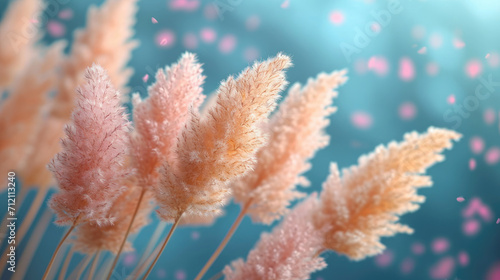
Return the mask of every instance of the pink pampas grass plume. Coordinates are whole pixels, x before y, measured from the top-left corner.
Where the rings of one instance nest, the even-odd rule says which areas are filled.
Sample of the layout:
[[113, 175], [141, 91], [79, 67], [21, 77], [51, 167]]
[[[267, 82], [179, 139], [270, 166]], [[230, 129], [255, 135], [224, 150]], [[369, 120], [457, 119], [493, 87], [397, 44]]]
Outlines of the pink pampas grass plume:
[[0, 59], [0, 91], [11, 86], [19, 75], [20, 72], [26, 65], [35, 52], [33, 50], [33, 45], [41, 36], [38, 26], [41, 24], [35, 21], [42, 10], [44, 6], [43, 1], [37, 0], [19, 0], [11, 2], [0, 24]]
[[310, 274], [327, 266], [324, 259], [318, 256], [318, 252], [322, 250], [323, 246], [323, 236], [324, 232], [316, 229], [313, 224], [311, 214], [318, 210], [318, 201], [315, 194], [296, 206], [271, 233], [263, 233], [260, 239], [245, 261], [241, 259], [232, 262], [230, 266], [226, 266], [223, 272], [227, 280], [253, 280], [268, 279], [295, 280], [310, 279]]
[[62, 51], [64, 47], [64, 43], [58, 43], [47, 49], [38, 49], [39, 54], [31, 61], [30, 66], [19, 74], [19, 78], [12, 86], [9, 95], [0, 106], [0, 145], [0, 157], [2, 160], [0, 163], [0, 171], [6, 174], [9, 169], [17, 170], [20, 166], [28, 153], [35, 135], [35, 132], [40, 124], [44, 107], [47, 101], [49, 93], [56, 83], [58, 71], [57, 67], [61, 61]]
[[313, 157], [316, 151], [328, 145], [329, 141], [329, 136], [325, 134], [324, 129], [329, 123], [328, 117], [337, 109], [332, 106], [333, 99], [337, 96], [336, 88], [347, 80], [345, 76], [346, 71], [341, 71], [328, 74], [322, 73], [315, 79], [310, 79], [305, 87], [301, 87], [298, 83], [292, 86], [287, 97], [280, 106], [277, 112], [266, 127], [269, 132], [269, 141], [257, 154], [257, 162], [252, 170], [232, 183], [234, 197], [251, 216], [254, 222], [260, 222], [269, 224], [286, 213], [287, 208], [294, 199], [302, 197], [304, 195], [295, 189], [296, 185], [301, 184], [307, 186], [309, 181], [300, 175], [310, 169], [308, 161]]
[[360, 260], [366, 257], [381, 253], [386, 247], [379, 241], [381, 237], [393, 235], [397, 233], [412, 233], [412, 229], [407, 226], [398, 223], [399, 216], [408, 212], [416, 211], [426, 198], [417, 194], [417, 188], [432, 185], [431, 179], [424, 175], [426, 169], [435, 163], [443, 160], [444, 156], [440, 154], [444, 149], [452, 148], [452, 140], [457, 140], [462, 136], [454, 131], [430, 127], [426, 134], [418, 134], [414, 132], [406, 134], [402, 143], [391, 142], [387, 148], [382, 146], [377, 147], [374, 153], [360, 157], [358, 165], [343, 170], [341, 178], [336, 165], [331, 164], [331, 174], [323, 186], [323, 190], [320, 196], [321, 210], [315, 215], [314, 220], [317, 228], [330, 227], [329, 231], [325, 234], [325, 248], [347, 256], [354, 260]]
[[51, 101], [48, 116], [37, 132], [33, 152], [28, 155], [30, 159], [20, 171], [26, 185], [36, 184], [41, 187], [48, 187], [52, 182], [52, 175], [45, 167], [50, 160], [60, 149], [59, 145], [55, 145], [63, 135], [63, 127], [70, 119], [71, 113], [74, 107], [74, 91], [77, 86], [83, 83], [85, 69], [91, 66], [94, 62], [98, 63], [107, 70], [113, 85], [123, 93], [127, 92], [125, 86], [133, 71], [126, 66], [130, 58], [132, 49], [137, 46], [137, 42], [131, 39], [133, 35], [133, 26], [135, 22], [136, 0], [107, 0], [100, 8], [91, 7], [87, 15], [87, 25], [85, 29], [75, 32], [75, 38], [69, 55], [64, 61], [56, 95]]
[[113, 87], [103, 68], [98, 65], [94, 65], [87, 70], [85, 74], [86, 83], [77, 90], [77, 104], [72, 116], [72, 122], [65, 127], [66, 137], [62, 141], [62, 151], [57, 154], [49, 165], [58, 183], [60, 191], [51, 198], [50, 206], [57, 215], [57, 223], [61, 225], [82, 222], [94, 222], [99, 224], [113, 220], [107, 214], [115, 198], [121, 193], [124, 188], [122, 182], [129, 172], [123, 167], [127, 150], [129, 125], [124, 108], [120, 106], [120, 94]]
[[137, 170], [136, 175], [141, 187], [152, 187], [157, 184], [158, 176], [158, 168], [164, 160], [174, 165], [174, 154], [180, 132], [191, 116], [189, 109], [191, 108], [196, 111], [205, 98], [202, 92], [202, 85], [205, 78], [202, 74], [201, 64], [198, 63], [195, 55], [190, 53], [184, 53], [177, 63], [168, 68], [158, 70], [155, 83], [148, 89], [149, 97], [142, 101], [138, 94], [134, 95], [134, 118], [135, 130], [131, 137], [131, 151], [134, 168]]
[[237, 79], [230, 77], [222, 83], [218, 91], [218, 98], [214, 107], [210, 108], [207, 114], [201, 117], [194, 112], [190, 122], [181, 134], [176, 151], [178, 162], [173, 166], [166, 161], [161, 169], [160, 184], [156, 192], [157, 200], [160, 206], [159, 213], [162, 219], [169, 221], [176, 220], [182, 215], [217, 215], [230, 194], [230, 190], [227, 186], [228, 181], [242, 174], [250, 169], [255, 161], [255, 152], [265, 143], [265, 137], [258, 127], [275, 107], [278, 94], [286, 84], [284, 70], [291, 65], [290, 58], [279, 53], [276, 57], [261, 63], [257, 63], [243, 71]]

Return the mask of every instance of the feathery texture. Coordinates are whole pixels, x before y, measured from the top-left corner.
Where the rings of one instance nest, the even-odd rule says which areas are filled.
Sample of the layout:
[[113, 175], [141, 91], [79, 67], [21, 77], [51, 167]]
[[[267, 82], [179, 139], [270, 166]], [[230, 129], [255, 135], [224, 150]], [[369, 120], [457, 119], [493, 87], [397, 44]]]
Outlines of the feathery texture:
[[329, 136], [325, 134], [324, 129], [329, 123], [328, 117], [337, 109], [332, 106], [333, 100], [337, 95], [336, 88], [347, 80], [345, 76], [346, 70], [329, 74], [322, 73], [315, 79], [310, 79], [303, 89], [299, 83], [292, 86], [287, 97], [280, 106], [278, 111], [272, 118], [267, 127], [269, 134], [269, 141], [257, 154], [257, 162], [253, 170], [231, 183], [235, 200], [243, 205], [247, 205], [247, 211], [251, 216], [254, 222], [259, 222], [269, 224], [286, 213], [287, 208], [292, 200], [302, 197], [304, 194], [295, 189], [297, 184], [308, 185], [308, 180], [300, 175], [310, 169], [308, 161], [313, 157], [316, 151], [328, 145], [329, 141]]
[[[75, 249], [86, 254], [93, 254], [99, 251], [106, 250], [116, 254], [119, 249], [128, 227], [130, 223], [137, 204], [141, 188], [130, 186], [113, 202], [108, 214], [110, 217], [114, 217], [114, 222], [109, 224], [101, 225], [93, 222], [80, 225], [76, 230], [74, 242]], [[149, 216], [153, 208], [152, 199], [152, 193], [147, 191], [136, 216], [133, 224], [131, 228], [130, 233], [138, 232], [143, 226], [149, 223]], [[124, 247], [124, 251], [132, 251], [132, 246], [128, 241]]]
[[323, 259], [316, 254], [322, 250], [324, 232], [315, 228], [311, 218], [311, 214], [318, 210], [319, 205], [315, 194], [296, 206], [293, 209], [284, 219], [281, 224], [275, 227], [271, 233], [263, 233], [257, 244], [249, 254], [245, 263], [241, 258], [232, 262], [230, 266], [226, 266], [223, 272], [227, 280], [254, 280], [269, 279], [292, 280], [310, 279], [310, 274], [327, 266]]
[[35, 132], [40, 122], [42, 115], [42, 110], [47, 101], [47, 95], [57, 82], [57, 67], [60, 61], [64, 43], [53, 44], [48, 50], [39, 50], [38, 55], [31, 61], [30, 66], [21, 73], [19, 78], [11, 88], [9, 97], [0, 105], [0, 149], [0, 157], [2, 160], [0, 163], [0, 170], [4, 175], [11, 169], [17, 170], [23, 160], [31, 147], [31, 143], [34, 139]]
[[194, 111], [190, 123], [181, 134], [176, 151], [178, 162], [174, 167], [166, 161], [161, 168], [160, 183], [156, 193], [157, 200], [160, 206], [159, 214], [164, 220], [173, 221], [183, 213], [187, 216], [209, 215], [217, 215], [230, 194], [230, 190], [227, 185], [228, 181], [244, 173], [254, 165], [256, 150], [263, 145], [265, 138], [259, 127], [275, 107], [278, 94], [286, 84], [284, 69], [291, 66], [290, 58], [279, 53], [276, 57], [248, 68], [236, 79], [230, 77], [219, 87], [217, 102], [202, 119]]
[[133, 163], [141, 187], [154, 187], [158, 182], [158, 168], [164, 160], [174, 165], [174, 151], [180, 131], [186, 124], [190, 117], [189, 109], [197, 110], [204, 99], [202, 92], [202, 85], [205, 78], [202, 74], [201, 64], [197, 63], [196, 55], [189, 53], [184, 53], [178, 63], [157, 72], [156, 77], [156, 82], [148, 89], [149, 97], [141, 102], [139, 95], [134, 95], [134, 120], [135, 130], [131, 137], [131, 151]]
[[62, 151], [56, 155], [49, 165], [49, 169], [53, 172], [60, 188], [60, 192], [54, 195], [50, 201], [50, 207], [57, 213], [57, 224], [70, 224], [78, 217], [79, 221], [101, 223], [111, 220], [107, 213], [113, 201], [121, 192], [123, 188], [122, 182], [128, 174], [128, 170], [123, 167], [127, 150], [129, 125], [124, 107], [120, 106], [120, 94], [113, 87], [104, 69], [97, 64], [87, 69], [85, 76], [86, 83], [77, 90], [77, 105], [73, 114], [71, 123], [66, 126], [65, 131], [67, 137], [62, 140]]
[[431, 178], [423, 175], [428, 167], [435, 163], [443, 160], [444, 156], [439, 153], [452, 147], [452, 140], [458, 140], [461, 136], [453, 131], [431, 127], [426, 134], [420, 135], [415, 132], [406, 134], [402, 143], [391, 142], [387, 148], [380, 146], [376, 148], [375, 152], [360, 158], [358, 165], [344, 170], [341, 179], [336, 164], [331, 164], [331, 173], [323, 186], [323, 190], [320, 197], [321, 209], [315, 216], [315, 224], [318, 229], [327, 225], [331, 228], [325, 236], [325, 248], [345, 255], [354, 260], [359, 260], [382, 252], [386, 247], [379, 241], [382, 236], [391, 236], [397, 233], [411, 233], [412, 229], [407, 226], [398, 223], [399, 216], [405, 213], [417, 210], [426, 197], [417, 195], [417, 188], [432, 185]]
[[89, 11], [87, 17], [87, 27], [83, 30], [77, 31], [75, 37], [70, 54], [64, 62], [62, 68], [61, 78], [59, 82], [57, 94], [52, 101], [48, 116], [37, 133], [34, 151], [28, 156], [30, 159], [20, 172], [27, 186], [36, 184], [42, 187], [47, 186], [52, 182], [52, 177], [45, 167], [52, 157], [60, 150], [58, 145], [53, 145], [64, 135], [63, 127], [70, 119], [71, 113], [74, 107], [74, 89], [82, 83], [85, 69], [91, 66], [94, 62], [98, 63], [107, 70], [113, 85], [123, 93], [127, 91], [124, 87], [132, 73], [132, 68], [125, 68], [130, 57], [132, 49], [137, 45], [137, 41], [130, 41], [133, 34], [133, 25], [135, 21], [136, 4], [137, 0], [107, 0], [100, 8], [92, 7]]
[[40, 32], [38, 28], [39, 23], [35, 23], [33, 20], [38, 18], [38, 14], [43, 10], [43, 1], [39, 0], [20, 0], [11, 2], [0, 24], [0, 56], [0, 94], [3, 88], [10, 87], [13, 83], [18, 75], [19, 71], [24, 68], [34, 52], [32, 48], [33, 43], [37, 41], [40, 37]]

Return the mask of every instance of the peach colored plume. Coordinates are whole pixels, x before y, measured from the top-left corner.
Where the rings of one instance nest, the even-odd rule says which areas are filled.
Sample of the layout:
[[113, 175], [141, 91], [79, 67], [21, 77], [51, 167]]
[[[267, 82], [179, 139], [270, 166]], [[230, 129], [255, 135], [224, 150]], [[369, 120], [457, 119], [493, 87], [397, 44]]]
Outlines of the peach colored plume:
[[190, 108], [196, 111], [204, 99], [202, 85], [205, 78], [202, 74], [201, 64], [198, 63], [195, 55], [190, 53], [184, 53], [178, 63], [166, 68], [158, 70], [155, 83], [148, 89], [149, 97], [142, 101], [138, 94], [134, 95], [134, 118], [135, 130], [131, 137], [131, 152], [134, 166], [140, 187], [152, 187], [156, 185], [158, 180], [158, 168], [164, 160], [174, 165], [174, 152], [180, 132], [190, 118]]
[[426, 134], [419, 135], [415, 132], [406, 134], [402, 143], [391, 142], [387, 148], [382, 146], [376, 148], [375, 152], [360, 158], [358, 165], [344, 170], [341, 179], [336, 164], [331, 164], [331, 174], [323, 186], [323, 190], [320, 197], [321, 209], [315, 216], [314, 221], [318, 229], [329, 225], [330, 229], [325, 236], [325, 249], [329, 249], [345, 255], [354, 260], [359, 260], [382, 252], [386, 248], [380, 241], [381, 237], [393, 235], [397, 233], [411, 233], [412, 229], [407, 226], [398, 223], [399, 215], [417, 210], [426, 197], [417, 195], [417, 188], [432, 185], [430, 177], [423, 175], [428, 167], [445, 158], [440, 153], [445, 149], [451, 148], [453, 140], [457, 140], [462, 136], [454, 131], [430, 127]]
[[98, 63], [107, 70], [113, 85], [123, 93], [127, 92], [125, 86], [133, 71], [126, 66], [130, 58], [132, 49], [137, 45], [137, 41], [132, 40], [137, 0], [107, 0], [100, 8], [91, 7], [87, 15], [87, 25], [85, 29], [77, 31], [69, 55], [63, 63], [61, 75], [57, 89], [57, 94], [51, 101], [48, 115], [39, 129], [36, 137], [37, 141], [33, 143], [34, 151], [28, 156], [30, 160], [22, 169], [20, 173], [24, 180], [26, 186], [36, 184], [42, 187], [48, 186], [52, 181], [52, 176], [46, 169], [46, 165], [49, 161], [59, 150], [58, 145], [51, 144], [57, 142], [63, 135], [63, 127], [70, 119], [71, 113], [74, 107], [75, 88], [82, 83], [85, 69], [94, 63]]
[[29, 67], [20, 73], [18, 80], [14, 83], [9, 91], [9, 95], [0, 106], [0, 145], [0, 157], [2, 160], [0, 163], [0, 172], [7, 174], [9, 169], [17, 170], [20, 166], [28, 153], [36, 131], [42, 117], [43, 109], [48, 99], [47, 95], [56, 83], [58, 71], [57, 67], [61, 59], [62, 51], [64, 47], [64, 43], [57, 43], [46, 49], [39, 49], [38, 54], [31, 62]]
[[176, 151], [177, 162], [174, 166], [166, 161], [161, 168], [160, 183], [156, 193], [157, 200], [160, 206], [159, 214], [164, 220], [171, 221], [177, 218], [182, 214], [191, 215], [216, 215], [230, 195], [230, 190], [227, 185], [230, 180], [242, 174], [250, 169], [255, 161], [255, 152], [265, 143], [265, 136], [259, 128], [261, 124], [275, 107], [278, 94], [286, 84], [284, 69], [291, 66], [290, 58], [279, 53], [276, 57], [261, 63], [257, 63], [243, 71], [237, 79], [230, 77], [219, 87], [217, 102], [207, 113], [201, 117], [193, 110], [190, 122], [182, 132]]
[[43, 1], [39, 0], [19, 0], [17, 1], [12, 1], [5, 13], [4, 17], [0, 24], [0, 59], [0, 94], [4, 88], [10, 88], [18, 77], [20, 72], [26, 65], [30, 59], [35, 53], [33, 49], [33, 44], [40, 38], [42, 34], [38, 27], [41, 23], [36, 21], [40, 13], [44, 7]]
[[[93, 254], [101, 250], [111, 251], [114, 255], [117, 253], [131, 220], [136, 207], [141, 189], [130, 185], [113, 203], [108, 213], [109, 217], [114, 217], [113, 222], [109, 224], [100, 225], [94, 222], [80, 225], [76, 230], [74, 241], [75, 249], [86, 254]], [[130, 232], [133, 233], [137, 232], [145, 225], [149, 223], [149, 216], [153, 208], [152, 199], [152, 193], [148, 191], [145, 195]], [[123, 249], [126, 251], [132, 251], [132, 246], [128, 241]]]
[[65, 128], [66, 137], [62, 141], [62, 151], [57, 154], [48, 166], [57, 180], [60, 191], [51, 198], [50, 206], [57, 215], [57, 224], [71, 224], [78, 216], [78, 221], [101, 223], [112, 220], [107, 214], [114, 200], [122, 191], [124, 187], [122, 182], [129, 172], [124, 166], [128, 145], [128, 134], [130, 126], [125, 113], [125, 108], [120, 105], [120, 94], [113, 87], [104, 69], [97, 64], [87, 69], [85, 76], [86, 81], [77, 91], [77, 104], [72, 116], [72, 121]]
[[325, 134], [324, 129], [329, 123], [328, 117], [337, 109], [332, 106], [333, 100], [337, 95], [336, 88], [347, 80], [345, 76], [346, 71], [341, 71], [328, 74], [322, 73], [315, 79], [310, 79], [303, 89], [299, 83], [292, 86], [287, 97], [280, 106], [279, 110], [272, 118], [267, 127], [269, 134], [269, 141], [257, 154], [257, 162], [252, 170], [232, 183], [233, 192], [236, 201], [243, 205], [254, 221], [269, 224], [286, 213], [288, 207], [293, 200], [302, 197], [303, 193], [296, 190], [295, 186], [299, 184], [308, 185], [308, 181], [300, 175], [310, 169], [308, 161], [313, 157], [316, 151], [328, 145], [329, 141], [329, 136]]
[[324, 259], [318, 256], [323, 247], [323, 236], [324, 232], [317, 230], [314, 226], [311, 218], [311, 214], [318, 210], [318, 201], [315, 194], [303, 202], [297, 205], [271, 233], [263, 233], [255, 247], [248, 255], [246, 261], [239, 259], [232, 262], [230, 266], [226, 266], [224, 270], [225, 279], [232, 280], [255, 280], [268, 279], [295, 280], [310, 279], [310, 274], [327, 266]]

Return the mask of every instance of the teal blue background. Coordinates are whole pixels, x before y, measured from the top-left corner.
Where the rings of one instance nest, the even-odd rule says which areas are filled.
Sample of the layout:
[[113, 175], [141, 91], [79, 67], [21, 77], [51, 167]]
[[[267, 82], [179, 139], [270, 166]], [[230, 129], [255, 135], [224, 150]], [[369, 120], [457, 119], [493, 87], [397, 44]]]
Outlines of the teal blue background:
[[[217, 88], [220, 81], [232, 74], [236, 74], [249, 64], [242, 55], [247, 47], [255, 47], [263, 59], [282, 51], [292, 57], [294, 65], [287, 73], [288, 81], [301, 83], [320, 72], [345, 68], [349, 69], [349, 81], [342, 87], [335, 102], [339, 109], [332, 117], [327, 131], [331, 136], [331, 144], [319, 152], [312, 162], [314, 168], [305, 175], [313, 182], [308, 192], [319, 191], [328, 173], [329, 162], [336, 161], [341, 168], [355, 164], [358, 157], [373, 150], [378, 145], [401, 139], [405, 132], [416, 130], [423, 133], [429, 126], [452, 128], [454, 123], [445, 121], [442, 114], [452, 106], [445, 101], [452, 93], [460, 105], [468, 95], [472, 95], [479, 81], [465, 75], [465, 65], [471, 58], [483, 62], [483, 78], [491, 74], [494, 80], [500, 80], [499, 68], [489, 66], [485, 58], [486, 53], [500, 52], [500, 39], [498, 35], [500, 24], [500, 2], [483, 0], [400, 1], [402, 9], [401, 14], [393, 15], [388, 25], [348, 63], [339, 46], [343, 42], [352, 43], [357, 27], [362, 28], [374, 19], [370, 12], [386, 9], [386, 1], [323, 1], [317, 0], [307, 1], [291, 0], [287, 9], [280, 8], [282, 1], [270, 0], [244, 0], [232, 10], [224, 13], [224, 19], [206, 19], [203, 10], [213, 1], [202, 1], [199, 8], [192, 12], [172, 10], [168, 7], [168, 1], [149, 1], [141, 0], [139, 4], [134, 38], [140, 40], [140, 46], [134, 50], [129, 65], [136, 70], [128, 86], [144, 95], [146, 86], [141, 78], [148, 72], [152, 83], [151, 70], [173, 63], [186, 49], [182, 43], [182, 35], [190, 31], [196, 34], [204, 27], [212, 27], [219, 34], [216, 43], [207, 44], [200, 41], [194, 50], [203, 64], [206, 77], [205, 93], [209, 94]], [[465, 137], [450, 151], [445, 151], [446, 161], [431, 168], [428, 173], [433, 177], [434, 187], [419, 191], [428, 198], [418, 212], [404, 215], [401, 220], [415, 229], [414, 235], [401, 235], [382, 239], [394, 256], [393, 262], [386, 268], [377, 267], [372, 257], [356, 263], [333, 253], [324, 254], [329, 267], [313, 275], [312, 279], [429, 279], [429, 269], [443, 256], [456, 257], [461, 250], [469, 253], [471, 263], [465, 267], [457, 266], [450, 279], [485, 279], [490, 268], [500, 261], [500, 224], [494, 224], [500, 213], [500, 164], [491, 165], [485, 164], [484, 155], [473, 155], [469, 147], [470, 137], [479, 136], [484, 139], [487, 148], [500, 145], [498, 119], [490, 126], [483, 121], [483, 112], [489, 108], [494, 109], [498, 118], [500, 99], [498, 89], [465, 119], [457, 129]], [[182, 228], [177, 230], [149, 279], [172, 279], [179, 270], [185, 271], [187, 279], [193, 279], [211, 254], [237, 215], [238, 206], [231, 204], [226, 209], [228, 213], [209, 228]], [[258, 239], [260, 233], [271, 228], [254, 224], [246, 217], [235, 235], [207, 275], [214, 275], [233, 259], [246, 256]], [[471, 197], [479, 197], [494, 213], [494, 221], [482, 222], [481, 231], [473, 237], [464, 236], [461, 229], [463, 220], [461, 212]], [[38, 279], [44, 270], [53, 251], [65, 230], [52, 225], [46, 233], [27, 274], [27, 279]], [[72, 30], [85, 26], [85, 13], [90, 4], [103, 1], [80, 1], [72, 0], [61, 7], [73, 9], [74, 15], [70, 20], [52, 19], [64, 24], [68, 30], [62, 39], [72, 40]], [[358, 73], [353, 66], [357, 59], [369, 60], [372, 56], [386, 56], [390, 66], [388, 75], [381, 77], [372, 72]], [[398, 63], [401, 57], [409, 57], [415, 62], [416, 78], [409, 82], [402, 81], [397, 74]], [[364, 130], [354, 127], [350, 120], [351, 114], [357, 111], [367, 112], [373, 116], [373, 126]], [[177, 40], [171, 48], [161, 48], [155, 44], [155, 34], [164, 29], [169, 29], [176, 33]], [[216, 45], [224, 34], [233, 34], [237, 39], [236, 49], [228, 55], [220, 53]], [[153, 215], [153, 222], [137, 236], [134, 246], [140, 254], [157, 223], [157, 218]], [[411, 101], [419, 111], [413, 120], [405, 121], [398, 116], [398, 105]], [[433, 254], [429, 245], [437, 237], [446, 237], [452, 246], [442, 255]], [[410, 256], [415, 262], [415, 268], [408, 276], [401, 273], [400, 262]], [[343, 11], [345, 18], [344, 23], [337, 27], [330, 22], [329, 16], [332, 10]], [[429, 35], [436, 32], [442, 35], [443, 44], [438, 50], [429, 47]], [[260, 25], [254, 32], [245, 29], [245, 22], [252, 14], [260, 17]], [[426, 64], [433, 61], [439, 65], [440, 69], [438, 76], [431, 77], [425, 73]], [[426, 253], [416, 257], [411, 251], [411, 244], [418, 241], [426, 246]], [[419, 41], [412, 37], [412, 29], [417, 25], [426, 28], [426, 36]], [[454, 48], [451, 41], [457, 33], [467, 45], [462, 49]], [[18, 218], [23, 216], [34, 194], [30, 193], [18, 213]], [[473, 171], [469, 170], [468, 163], [471, 158], [477, 159], [477, 168]], [[119, 264], [117, 274], [132, 272], [130, 268]], [[49, 43], [56, 40], [47, 33], [42, 41]], [[0, 14], [4, 12], [8, 2], [0, 1]], [[423, 46], [427, 46], [427, 53], [422, 55], [416, 52]], [[195, 231], [199, 233], [199, 239], [193, 240], [190, 235]], [[459, 195], [467, 199], [461, 204], [455, 200]], [[151, 16], [160, 21], [155, 26], [151, 23]], [[0, 195], [1, 201], [6, 201], [6, 193]], [[2, 279], [10, 279], [9, 273], [4, 273]], [[72, 268], [81, 257], [76, 256]], [[22, 243], [17, 251], [25, 250]], [[6, 209], [2, 206], [0, 214], [4, 214]]]

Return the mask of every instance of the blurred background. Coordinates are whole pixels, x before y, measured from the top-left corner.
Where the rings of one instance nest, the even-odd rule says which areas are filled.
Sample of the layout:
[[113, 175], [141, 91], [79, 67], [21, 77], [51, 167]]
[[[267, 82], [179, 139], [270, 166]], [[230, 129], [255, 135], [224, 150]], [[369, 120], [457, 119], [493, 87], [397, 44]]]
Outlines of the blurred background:
[[[338, 108], [327, 131], [332, 136], [330, 145], [319, 152], [312, 162], [313, 168], [306, 175], [313, 183], [308, 192], [319, 191], [328, 173], [329, 162], [335, 161], [343, 168], [355, 164], [358, 157], [371, 151], [378, 145], [402, 139], [404, 133], [411, 131], [423, 132], [430, 126], [455, 129], [464, 135], [451, 151], [445, 151], [446, 160], [432, 167], [428, 173], [433, 178], [434, 186], [419, 191], [428, 198], [419, 211], [403, 216], [402, 221], [415, 229], [414, 235], [400, 235], [382, 240], [388, 249], [382, 254], [356, 263], [334, 253], [325, 253], [328, 268], [313, 275], [312, 279], [356, 280], [361, 279], [427, 279], [500, 280], [500, 56], [500, 38], [497, 33], [500, 26], [500, 2], [491, 0], [382, 1], [370, 0], [305, 1], [291, 0], [148, 0], [141, 0], [139, 4], [134, 38], [140, 41], [129, 64], [135, 71], [128, 85], [133, 91], [145, 95], [157, 69], [175, 62], [185, 50], [196, 53], [203, 64], [206, 77], [205, 94], [211, 94], [227, 76], [238, 73], [253, 61], [284, 52], [292, 57], [294, 65], [286, 74], [290, 83], [304, 82], [320, 73], [346, 68], [349, 72], [349, 81], [341, 87], [335, 103]], [[225, 215], [209, 228], [186, 227], [177, 230], [149, 279], [193, 279], [221, 240], [238, 213], [238, 205], [230, 204]], [[89, 6], [103, 1], [60, 0], [58, 14], [48, 19], [42, 41], [48, 44], [57, 40], [72, 40], [74, 30], [83, 27]], [[269, 231], [270, 227], [253, 224], [247, 216], [236, 233], [207, 275], [213, 276], [232, 260], [246, 256], [263, 231]], [[44, 270], [53, 251], [66, 229], [51, 225], [45, 234], [26, 275], [26, 279], [37, 279]], [[154, 214], [153, 222], [135, 237], [136, 253], [125, 253], [112, 278], [125, 280], [136, 265], [158, 221]], [[20, 221], [35, 194], [30, 192], [18, 212]], [[0, 15], [4, 13], [10, 1], [1, 0]], [[82, 255], [75, 254], [70, 270], [82, 259]], [[17, 250], [19, 258], [28, 245], [20, 244]], [[26, 241], [35, 236], [33, 226]], [[2, 192], [0, 199], [3, 205], [7, 195]], [[37, 221], [42, 218], [45, 207], [38, 214]], [[10, 279], [10, 273], [4, 273], [2, 279]], [[0, 213], [3, 217], [6, 210], [2, 205]], [[145, 82], [143, 77], [147, 74], [151, 78]]]

